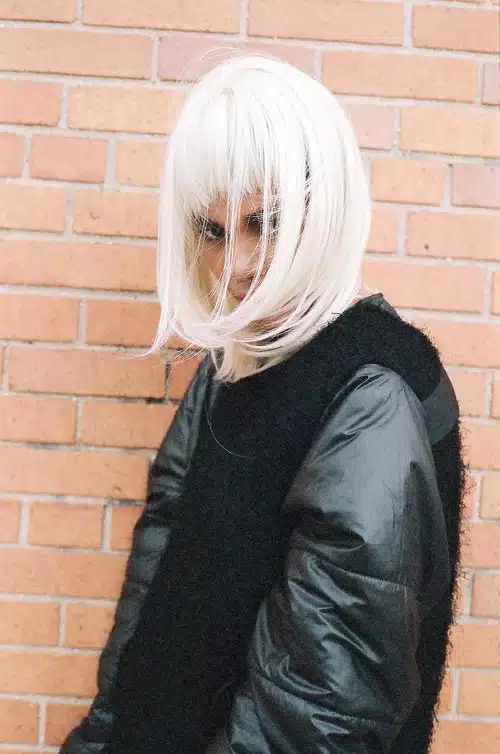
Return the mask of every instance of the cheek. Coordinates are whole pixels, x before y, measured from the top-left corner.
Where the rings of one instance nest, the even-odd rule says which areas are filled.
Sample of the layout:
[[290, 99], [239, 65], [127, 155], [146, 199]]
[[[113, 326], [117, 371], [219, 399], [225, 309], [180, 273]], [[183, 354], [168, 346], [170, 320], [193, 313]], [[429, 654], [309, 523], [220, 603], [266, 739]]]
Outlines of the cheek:
[[209, 268], [213, 275], [219, 279], [222, 277], [224, 266], [224, 252], [213, 245], [206, 244], [202, 251], [202, 253]]

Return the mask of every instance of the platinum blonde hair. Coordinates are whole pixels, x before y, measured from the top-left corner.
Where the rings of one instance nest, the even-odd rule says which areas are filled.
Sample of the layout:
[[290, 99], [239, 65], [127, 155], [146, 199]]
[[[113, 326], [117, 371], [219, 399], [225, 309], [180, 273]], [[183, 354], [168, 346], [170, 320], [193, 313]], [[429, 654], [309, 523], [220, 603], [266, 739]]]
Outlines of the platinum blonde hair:
[[[169, 140], [162, 179], [159, 222], [158, 287], [162, 313], [151, 352], [160, 348], [174, 333], [200, 349], [210, 349], [219, 380], [235, 381], [275, 365], [288, 357], [348, 306], [361, 287], [361, 266], [370, 227], [371, 211], [369, 190], [358, 145], [349, 120], [334, 95], [320, 83], [288, 63], [266, 57], [245, 55], [224, 61], [201, 78], [192, 89]], [[244, 302], [234, 299], [228, 288], [232, 273], [236, 232], [242, 199], [256, 193], [263, 193], [263, 229], [255, 278]], [[218, 281], [204, 262], [196, 218], [204, 215], [211, 202], [222, 197], [228, 201], [223, 275]], [[251, 323], [275, 315], [273, 328], [263, 332]]]

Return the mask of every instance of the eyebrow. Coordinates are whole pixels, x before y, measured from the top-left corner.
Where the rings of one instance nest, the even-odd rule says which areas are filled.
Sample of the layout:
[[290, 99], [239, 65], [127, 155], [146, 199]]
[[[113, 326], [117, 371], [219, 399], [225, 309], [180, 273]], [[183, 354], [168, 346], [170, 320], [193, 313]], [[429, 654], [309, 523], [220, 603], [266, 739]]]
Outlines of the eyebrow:
[[[226, 227], [206, 216], [200, 216], [195, 219], [200, 224], [206, 223], [224, 231]], [[246, 215], [243, 219], [246, 223], [254, 219], [257, 220], [262, 220], [264, 212], [263, 210], [257, 210]]]

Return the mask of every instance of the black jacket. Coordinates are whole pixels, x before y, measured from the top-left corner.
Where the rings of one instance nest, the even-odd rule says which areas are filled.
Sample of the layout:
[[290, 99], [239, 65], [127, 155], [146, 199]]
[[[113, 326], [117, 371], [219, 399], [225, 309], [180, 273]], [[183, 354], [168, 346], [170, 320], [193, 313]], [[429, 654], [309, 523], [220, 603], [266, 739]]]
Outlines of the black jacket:
[[[451, 384], [426, 336], [419, 334], [434, 359], [430, 389], [420, 390], [408, 376], [419, 371], [408, 353], [390, 369], [371, 355], [345, 380], [330, 403], [314, 440], [287, 495], [284, 508], [301, 513], [290, 540], [284, 572], [260, 606], [249, 650], [247, 678], [235, 688], [225, 683], [216, 696], [230, 695], [231, 713], [209, 747], [206, 754], [425, 754], [431, 739], [436, 699], [441, 685], [449, 626], [452, 618], [460, 540], [459, 531], [464, 475], [458, 407]], [[114, 625], [99, 663], [98, 693], [87, 718], [66, 738], [61, 754], [104, 754], [117, 712], [115, 683], [120, 655], [134, 632], [147, 591], [169, 542], [169, 523], [182, 501], [183, 483], [193, 454], [203, 411], [214, 404], [217, 393], [211, 362], [207, 356], [194, 377], [153, 464], [146, 507], [135, 528], [132, 548]], [[392, 353], [398, 344], [388, 341]]]

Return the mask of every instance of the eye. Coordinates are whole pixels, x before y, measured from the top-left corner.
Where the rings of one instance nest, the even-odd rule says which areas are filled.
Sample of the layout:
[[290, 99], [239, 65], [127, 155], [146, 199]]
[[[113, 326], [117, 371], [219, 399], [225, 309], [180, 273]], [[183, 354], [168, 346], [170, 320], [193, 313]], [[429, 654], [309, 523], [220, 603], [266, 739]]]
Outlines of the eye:
[[216, 223], [211, 221], [207, 218], [197, 218], [196, 223], [203, 239], [213, 242], [218, 242], [224, 240], [225, 236], [225, 229]]
[[[248, 217], [247, 222], [248, 227], [261, 235], [262, 235], [264, 222], [264, 214], [262, 210]], [[278, 222], [277, 219], [277, 212], [272, 212], [271, 210], [269, 220], [269, 230], [271, 234], [276, 231]]]

